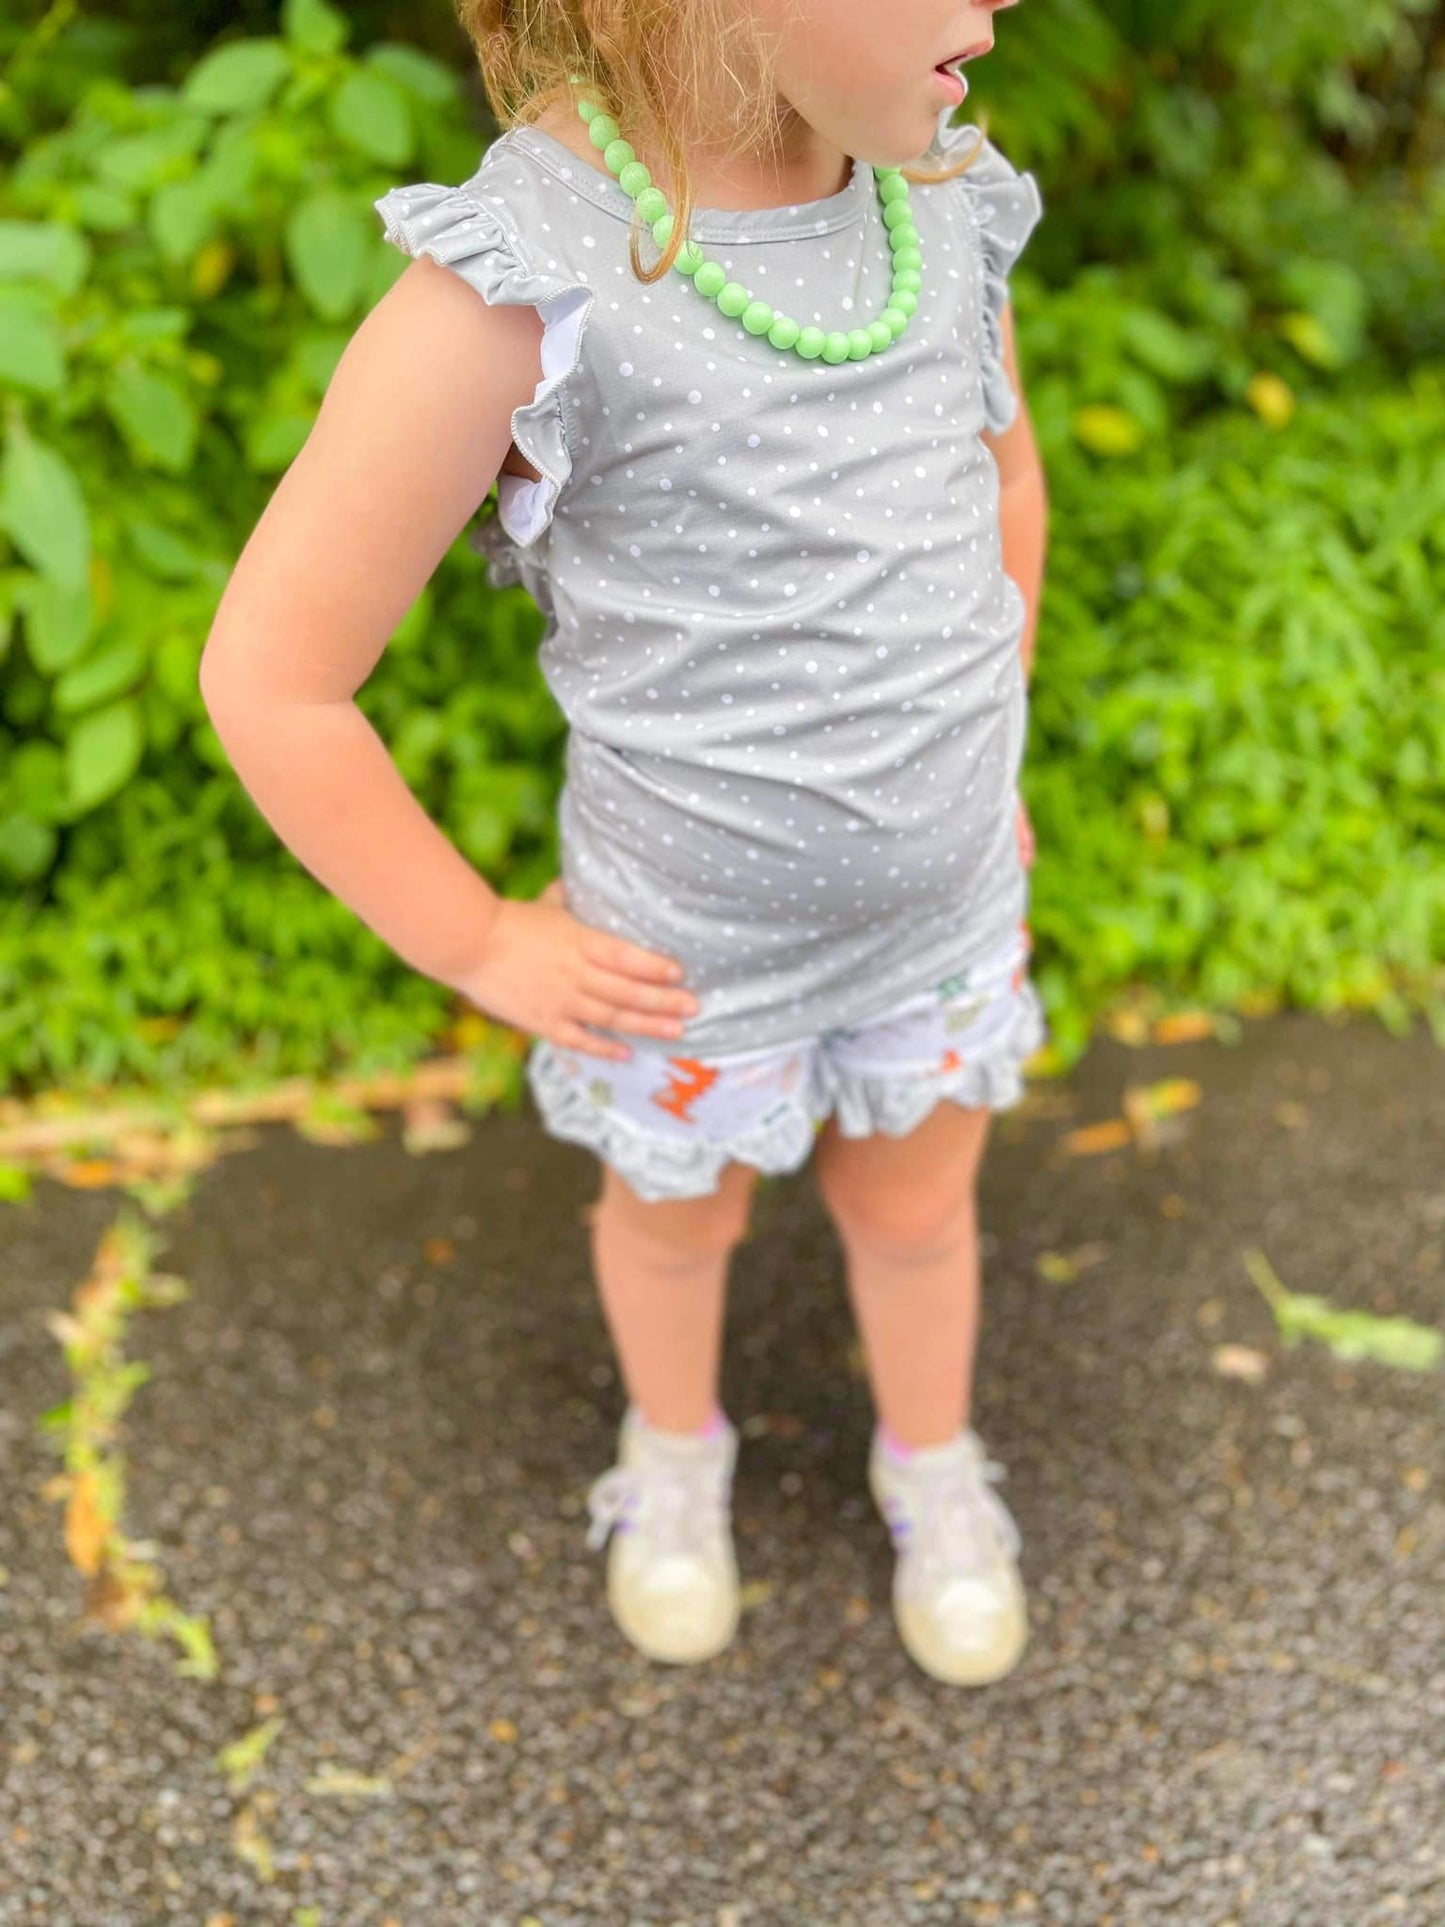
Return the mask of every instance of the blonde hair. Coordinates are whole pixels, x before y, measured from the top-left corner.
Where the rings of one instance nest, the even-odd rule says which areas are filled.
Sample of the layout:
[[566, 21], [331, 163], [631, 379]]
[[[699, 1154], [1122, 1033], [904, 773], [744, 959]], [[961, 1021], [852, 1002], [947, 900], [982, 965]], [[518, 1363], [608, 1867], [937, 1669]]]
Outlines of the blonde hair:
[[[666, 245], [655, 263], [645, 267], [639, 254], [640, 216], [630, 229], [629, 260], [637, 280], [655, 284], [673, 268], [695, 205], [688, 164], [689, 106], [721, 86], [732, 110], [734, 134], [742, 151], [779, 156], [779, 129], [770, 92], [757, 79], [770, 71], [765, 37], [751, 8], [737, 0], [456, 0], [457, 13], [477, 52], [485, 92], [495, 119], [503, 130], [535, 121], [555, 107], [575, 107], [571, 75], [581, 76], [588, 97], [610, 115], [639, 150], [659, 155], [675, 188], [669, 200], [673, 221]], [[899, 169], [910, 183], [923, 185], [957, 178], [977, 159], [988, 133], [986, 116], [980, 120], [980, 141], [961, 158], [925, 170], [912, 163]]]

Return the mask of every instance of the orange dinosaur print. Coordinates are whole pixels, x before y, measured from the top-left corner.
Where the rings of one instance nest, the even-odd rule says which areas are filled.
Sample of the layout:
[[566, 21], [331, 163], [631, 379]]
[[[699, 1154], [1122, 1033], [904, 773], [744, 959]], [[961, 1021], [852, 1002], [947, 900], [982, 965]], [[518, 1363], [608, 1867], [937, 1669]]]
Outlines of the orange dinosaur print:
[[663, 1094], [651, 1093], [651, 1103], [689, 1125], [695, 1121], [688, 1113], [690, 1107], [716, 1083], [720, 1074], [718, 1070], [697, 1059], [673, 1056], [669, 1061], [687, 1076], [672, 1076]]
[[944, 1053], [941, 1061], [937, 1068], [939, 1073], [946, 1073], [962, 1067], [963, 1060], [954, 1049], [947, 1049]]

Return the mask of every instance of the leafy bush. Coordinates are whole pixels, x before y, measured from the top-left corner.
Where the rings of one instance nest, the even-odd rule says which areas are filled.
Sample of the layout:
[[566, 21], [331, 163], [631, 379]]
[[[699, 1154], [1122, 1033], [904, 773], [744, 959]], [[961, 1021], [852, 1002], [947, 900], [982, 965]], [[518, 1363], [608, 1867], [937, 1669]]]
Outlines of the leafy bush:
[[1024, 784], [1042, 853], [1034, 873], [1032, 924], [1045, 958], [1038, 977], [1067, 1049], [1084, 1042], [1087, 1012], [1120, 983], [1137, 980], [1225, 1007], [1263, 990], [1311, 1008], [1368, 1007], [1396, 1028], [1423, 1007], [1445, 1043], [1445, 802], [1438, 779], [1445, 757], [1445, 369], [1420, 370], [1405, 389], [1306, 407], [1273, 436], [1243, 416], [1211, 420], [1172, 447], [1127, 461], [1061, 461], [1051, 468], [1053, 529]]
[[3, 727], [25, 743], [8, 755], [0, 824], [0, 871], [23, 883], [47, 876], [60, 857], [64, 832], [118, 795], [150, 756], [193, 784], [228, 766], [198, 700], [195, 665], [217, 595], [268, 482], [298, 451], [350, 328], [405, 264], [383, 240], [369, 201], [409, 165], [444, 176], [469, 171], [477, 157], [452, 74], [404, 46], [382, 45], [348, 58], [342, 18], [314, 0], [293, 0], [286, 38], [231, 42], [200, 61], [179, 90], [95, 85], [64, 129], [31, 145], [7, 185], [0, 222], [0, 378], [7, 388], [0, 521], [14, 554], [0, 581], [7, 634], [18, 616], [26, 645], [7, 667]]

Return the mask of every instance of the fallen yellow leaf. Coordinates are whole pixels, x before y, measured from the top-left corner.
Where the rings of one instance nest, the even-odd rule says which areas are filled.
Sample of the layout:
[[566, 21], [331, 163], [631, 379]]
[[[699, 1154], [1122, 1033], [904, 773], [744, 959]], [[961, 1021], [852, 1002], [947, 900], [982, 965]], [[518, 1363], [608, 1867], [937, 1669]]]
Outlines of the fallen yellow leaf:
[[112, 1526], [100, 1509], [98, 1487], [94, 1475], [86, 1470], [77, 1473], [71, 1478], [64, 1527], [64, 1538], [68, 1556], [81, 1574], [92, 1575], [99, 1571]]
[[1211, 1012], [1201, 1010], [1172, 1012], [1158, 1019], [1153, 1026], [1153, 1041], [1164, 1044], [1199, 1040], [1214, 1036], [1215, 1022]]
[[1127, 1122], [1121, 1118], [1082, 1127], [1066, 1134], [1062, 1141], [1065, 1152], [1072, 1156], [1087, 1156], [1128, 1147], [1133, 1141], [1133, 1135]]

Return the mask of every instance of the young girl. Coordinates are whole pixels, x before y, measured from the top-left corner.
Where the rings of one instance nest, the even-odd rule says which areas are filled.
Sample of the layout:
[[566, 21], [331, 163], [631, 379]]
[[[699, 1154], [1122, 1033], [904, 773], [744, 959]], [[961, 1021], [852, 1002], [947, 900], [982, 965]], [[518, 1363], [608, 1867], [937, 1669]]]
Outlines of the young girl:
[[[300, 861], [415, 967], [535, 1038], [526, 1068], [543, 1125], [602, 1161], [590, 1236], [599, 1290], [627, 1389], [617, 1461], [589, 1491], [594, 1550], [614, 1525], [607, 1594], [619, 1628], [646, 1655], [681, 1663], [720, 1652], [738, 1624], [738, 1574], [728, 1514], [738, 1435], [716, 1402], [726, 1276], [758, 1173], [795, 1171], [815, 1149], [818, 1187], [839, 1233], [877, 1414], [867, 1477], [895, 1539], [893, 1613], [906, 1651], [937, 1680], [980, 1684], [1012, 1668], [1027, 1636], [1017, 1530], [969, 1415], [979, 1298], [974, 1186], [990, 1115], [1020, 1099], [1022, 1066], [1047, 1035], [1027, 969], [1029, 833], [1017, 790], [1046, 517], [1043, 479], [1018, 388], [1006, 275], [1043, 210], [1035, 181], [952, 113], [965, 94], [959, 58], [987, 51], [1003, 0], [902, 0], [883, 24], [872, 0], [537, 0], [462, 0], [504, 131], [466, 185], [402, 187], [379, 203], [390, 238], [415, 259], [349, 345], [308, 442], [251, 537], [219, 611], [200, 674], [208, 711], [250, 795]], [[478, 528], [493, 583], [522, 582], [547, 617], [540, 666], [570, 725], [559, 825], [563, 875], [534, 901], [499, 899], [424, 813], [353, 698], [401, 617], [497, 480], [499, 513]]]

